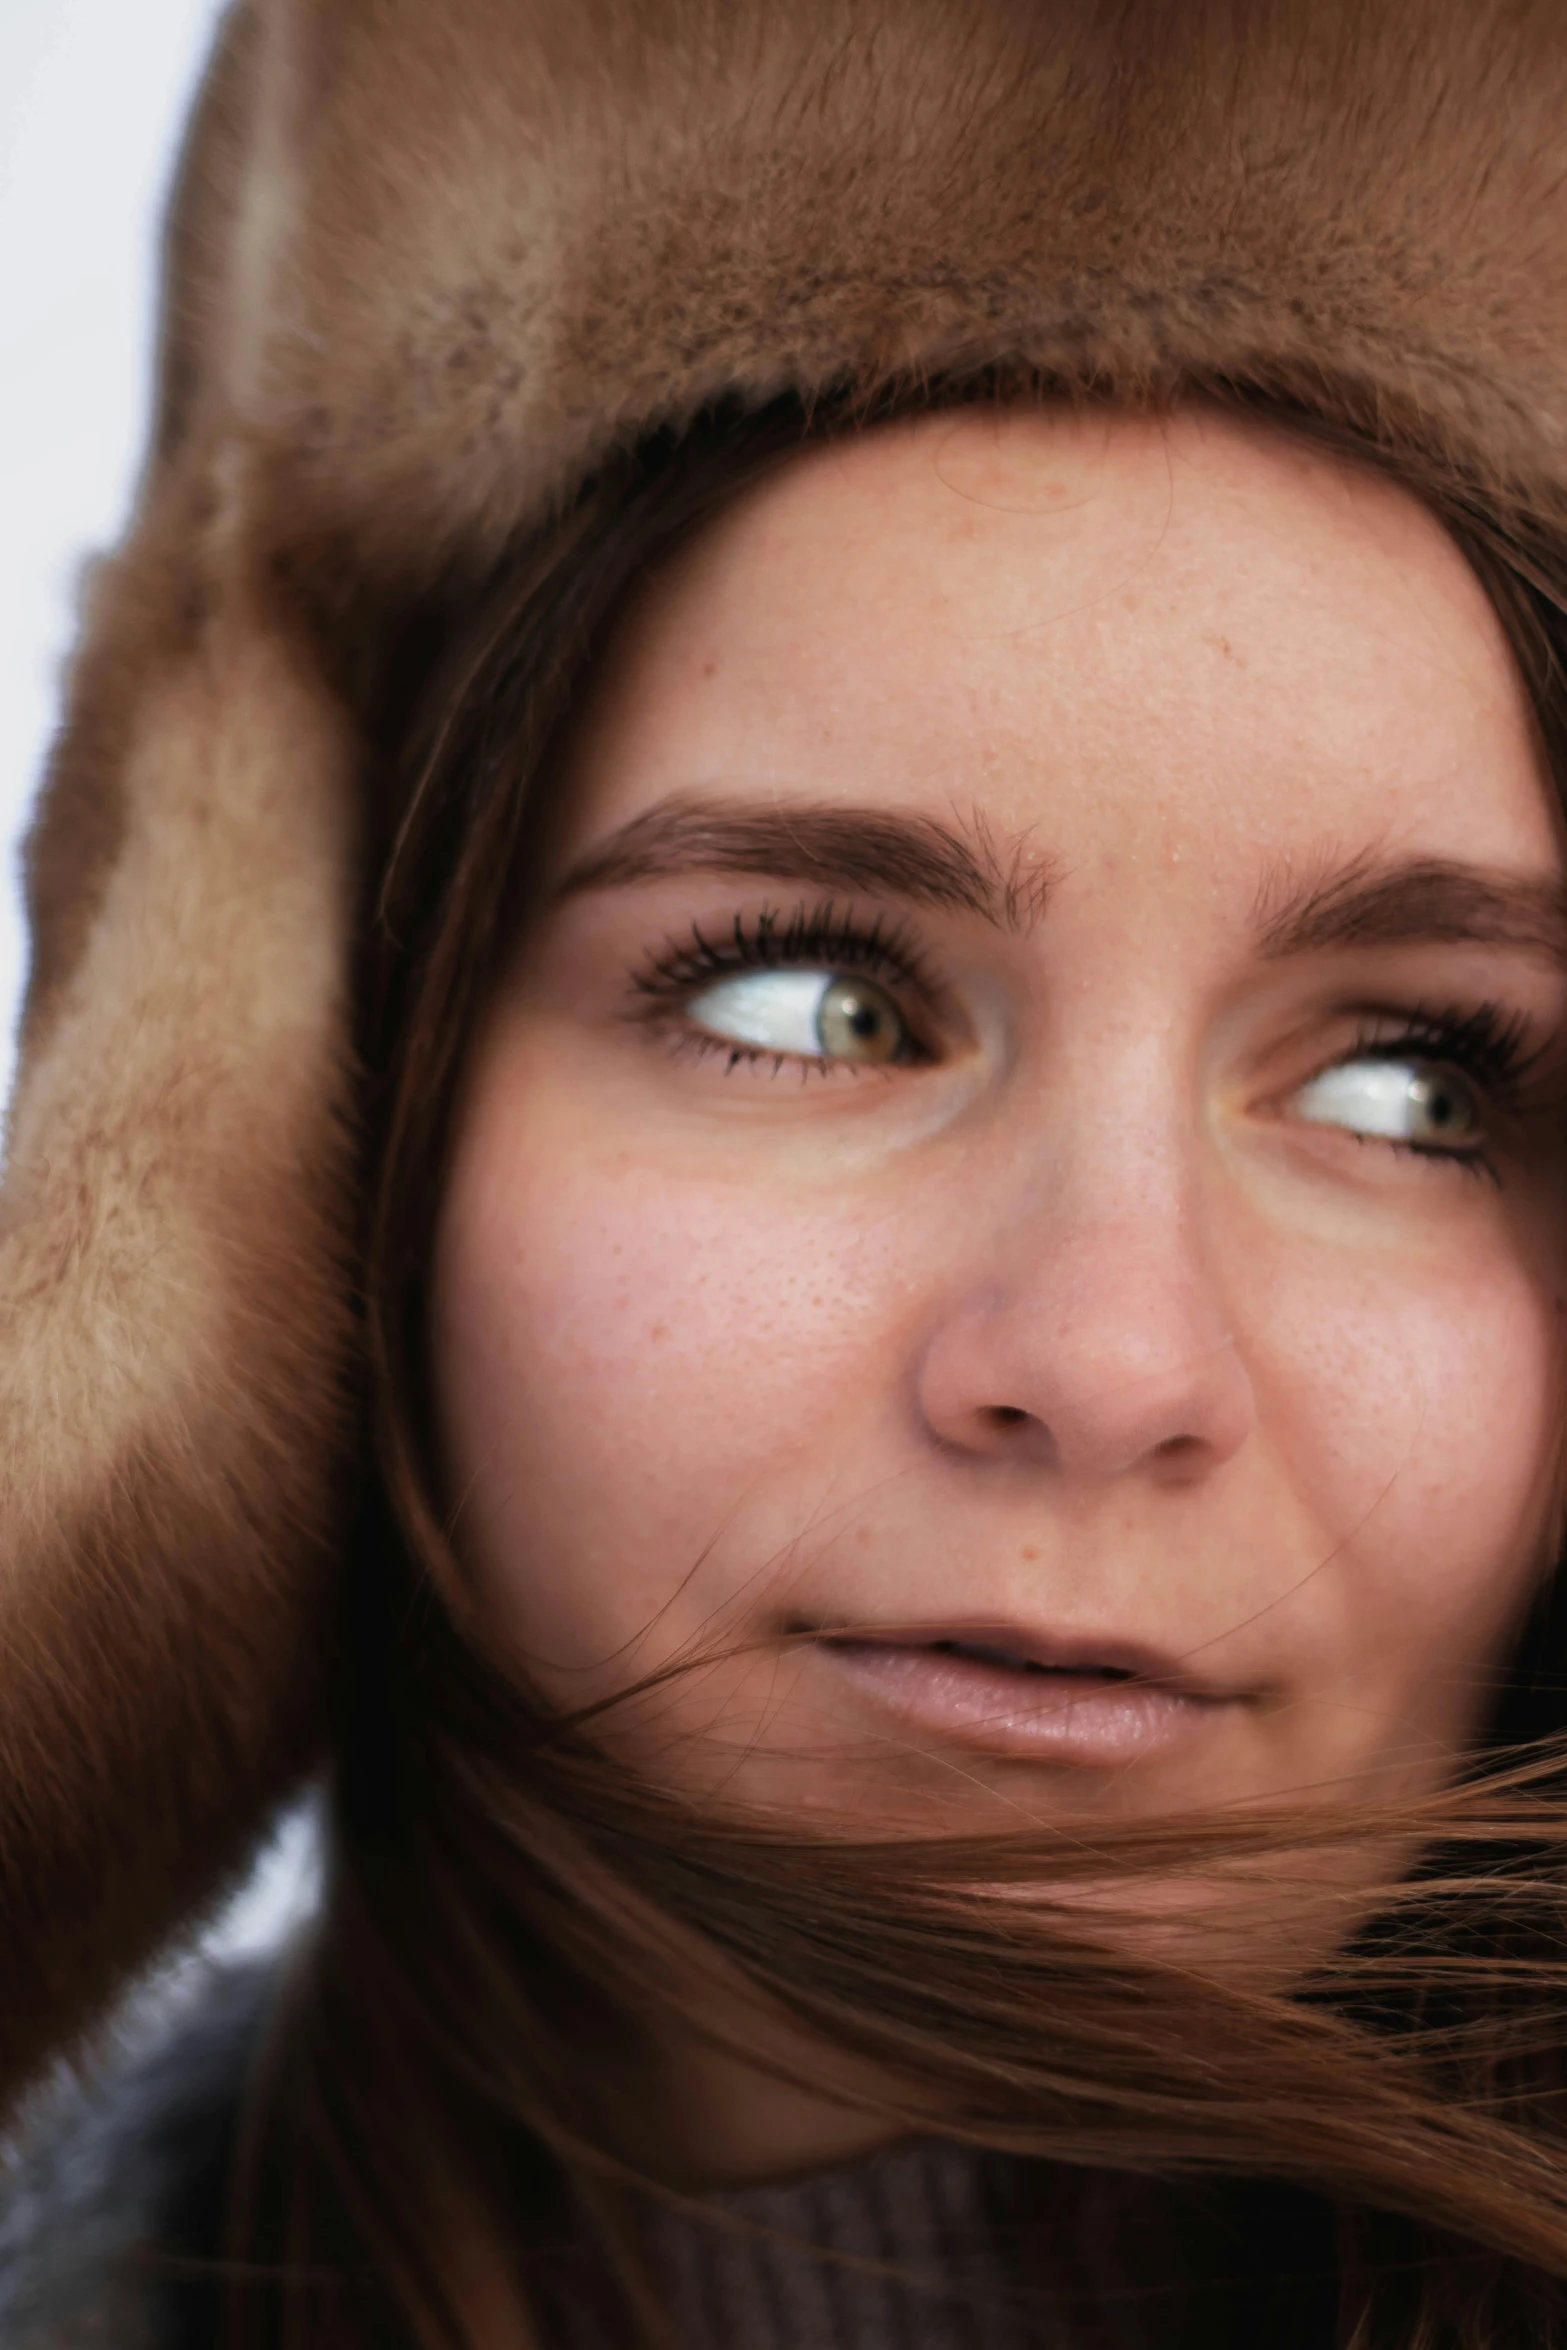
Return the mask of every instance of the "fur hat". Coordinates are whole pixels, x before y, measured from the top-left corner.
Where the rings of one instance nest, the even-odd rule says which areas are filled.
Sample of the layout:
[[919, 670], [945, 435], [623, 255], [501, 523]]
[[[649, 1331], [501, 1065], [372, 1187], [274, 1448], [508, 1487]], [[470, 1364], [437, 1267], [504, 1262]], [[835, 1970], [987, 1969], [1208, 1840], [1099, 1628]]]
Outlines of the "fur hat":
[[132, 532], [92, 579], [64, 729], [29, 847], [34, 956], [2, 1202], [0, 1928], [7, 1968], [0, 2085], [15, 2085], [240, 1858], [261, 1811], [309, 1758], [340, 1473], [352, 1429], [350, 949], [369, 776], [333, 630], [359, 586], [384, 610], [496, 563], [615, 449], [728, 395], [755, 402], [1008, 364], [1111, 392], [1236, 380], [1354, 423], [1541, 514], [1567, 507], [1567, 19], [1555, 0], [444, 0], [240, 0], [225, 22], [172, 207], [160, 416]]

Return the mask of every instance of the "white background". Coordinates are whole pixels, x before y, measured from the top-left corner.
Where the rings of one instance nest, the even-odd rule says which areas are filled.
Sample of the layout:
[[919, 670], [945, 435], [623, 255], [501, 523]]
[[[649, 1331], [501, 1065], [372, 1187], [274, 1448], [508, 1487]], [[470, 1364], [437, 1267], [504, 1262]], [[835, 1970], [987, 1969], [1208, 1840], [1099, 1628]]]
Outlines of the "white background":
[[[158, 223], [180, 131], [220, 9], [219, 0], [0, 0], [0, 1094], [9, 1090], [14, 1017], [26, 962], [16, 887], [16, 852], [58, 709], [61, 661], [72, 637], [76, 581], [84, 558], [115, 542], [125, 518], [146, 425], [155, 298]], [[308, 1831], [296, 1820], [217, 1937], [225, 1948], [242, 1948], [271, 1933], [308, 1884]]]
[[125, 516], [147, 414], [158, 219], [181, 125], [219, 8], [215, 0], [0, 0], [0, 854], [0, 1012], [7, 1078], [14, 1007], [24, 962], [13, 872], [17, 841], [57, 713], [60, 660], [71, 639], [76, 578], [84, 556], [114, 542]]

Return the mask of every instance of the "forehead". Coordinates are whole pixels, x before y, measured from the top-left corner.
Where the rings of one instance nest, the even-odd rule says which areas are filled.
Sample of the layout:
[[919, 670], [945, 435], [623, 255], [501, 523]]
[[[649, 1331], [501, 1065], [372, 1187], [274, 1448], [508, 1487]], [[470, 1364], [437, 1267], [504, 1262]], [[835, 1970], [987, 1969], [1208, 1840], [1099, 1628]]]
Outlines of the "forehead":
[[1158, 419], [1035, 409], [927, 417], [813, 450], [738, 499], [641, 593], [600, 676], [579, 767], [578, 839], [624, 821], [672, 790], [981, 811], [1073, 857], [1193, 843], [1207, 853], [1396, 851], [1556, 861], [1557, 827], [1518, 670], [1488, 598], [1454, 543], [1418, 502], [1394, 483], [1263, 425], [1200, 409]]

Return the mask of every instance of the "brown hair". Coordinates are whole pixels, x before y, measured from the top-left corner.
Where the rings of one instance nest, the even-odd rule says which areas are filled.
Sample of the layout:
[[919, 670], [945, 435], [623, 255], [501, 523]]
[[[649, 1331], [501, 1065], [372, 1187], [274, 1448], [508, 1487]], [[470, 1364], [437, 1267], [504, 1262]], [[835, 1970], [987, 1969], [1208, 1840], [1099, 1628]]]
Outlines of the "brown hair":
[[[1028, 2159], [1036, 2209], [1034, 2283], [1068, 2341], [1333, 2340], [1341, 2350], [1490, 2350], [1567, 2331], [1567, 2173], [1561, 2159], [1567, 1731], [1555, 1576], [1528, 1624], [1484, 1754], [1450, 1792], [1394, 1811], [1304, 1809], [1107, 1827], [1091, 1852], [1043, 1829], [986, 1838], [848, 1842], [769, 1819], [704, 1811], [625, 1777], [580, 1722], [553, 1721], [462, 1629], [461, 1582], [428, 1446], [422, 1281], [463, 1044], [519, 919], [556, 738], [620, 602], [681, 533], [812, 434], [849, 429], [908, 403], [903, 393], [870, 407], [712, 416], [615, 464], [480, 593], [405, 621], [369, 669], [384, 756], [409, 778], [377, 882], [363, 979], [372, 1189], [364, 1291], [374, 1426], [338, 1640], [328, 1899], [320, 1925], [283, 1986], [233, 2164], [225, 2339], [237, 2350], [474, 2350], [546, 2342], [574, 2285], [569, 2246], [585, 2227], [612, 2255], [617, 2338], [667, 2342], [643, 2221], [662, 2191], [635, 2176], [616, 2125], [617, 2055], [626, 2021], [657, 2012], [700, 2024], [714, 1967], [735, 1968], [828, 2047], [857, 2051], [896, 2087], [866, 2094], [893, 2130], [935, 2131]], [[1086, 1876], [1135, 1890], [1147, 1876], [1239, 1870], [1285, 1882], [1306, 1856], [1390, 1838], [1423, 1857], [1387, 1890], [1376, 1920], [1292, 1994], [1247, 1987], [1214, 1966], [1131, 1957], [1070, 1898]], [[1334, 428], [1333, 446], [1391, 470], [1439, 513], [1488, 587], [1522, 666], [1554, 772], [1567, 793], [1567, 546], [1493, 496], [1383, 445], [1369, 416], [1363, 437]], [[919, 397], [990, 398], [1019, 389], [991, 378]], [[1242, 2239], [1280, 2273], [1243, 2279]], [[1310, 417], [1251, 400], [1295, 429], [1323, 436]]]

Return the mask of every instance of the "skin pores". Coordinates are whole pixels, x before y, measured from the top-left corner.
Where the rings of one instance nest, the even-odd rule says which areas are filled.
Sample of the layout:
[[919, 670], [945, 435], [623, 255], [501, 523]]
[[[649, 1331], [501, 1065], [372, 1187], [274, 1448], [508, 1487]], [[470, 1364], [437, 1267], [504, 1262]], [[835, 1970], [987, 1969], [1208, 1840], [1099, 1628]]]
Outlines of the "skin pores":
[[1562, 842], [1520, 683], [1491, 607], [1452, 543], [1402, 491], [1265, 429], [1196, 410], [1167, 421], [1025, 412], [928, 418], [803, 456], [734, 504], [641, 593], [599, 672], [573, 748], [551, 894], [474, 1043], [437, 1244], [432, 1342], [457, 1533], [490, 1622], [548, 1702], [570, 1710], [694, 1659], [604, 1724], [649, 1774], [846, 1823], [962, 1826], [1433, 1785], [1480, 1728], [1501, 1661], [1553, 1542], [1563, 1277], [1559, 1222]]

